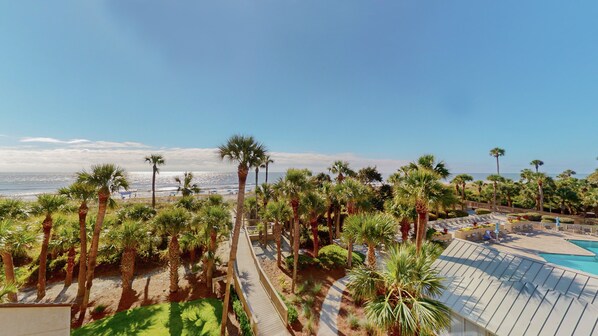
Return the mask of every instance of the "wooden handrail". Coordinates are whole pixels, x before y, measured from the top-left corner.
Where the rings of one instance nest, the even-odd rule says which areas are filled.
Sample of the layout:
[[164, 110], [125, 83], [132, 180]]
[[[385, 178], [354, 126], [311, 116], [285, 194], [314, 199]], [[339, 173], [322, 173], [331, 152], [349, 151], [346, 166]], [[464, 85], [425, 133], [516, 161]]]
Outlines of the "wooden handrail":
[[237, 294], [239, 297], [246, 313], [247, 313], [254, 335], [258, 335], [258, 320], [253, 311], [251, 307], [246, 300], [245, 295], [241, 286], [238, 276], [239, 271], [235, 260], [234, 271], [234, 283], [236, 290]]

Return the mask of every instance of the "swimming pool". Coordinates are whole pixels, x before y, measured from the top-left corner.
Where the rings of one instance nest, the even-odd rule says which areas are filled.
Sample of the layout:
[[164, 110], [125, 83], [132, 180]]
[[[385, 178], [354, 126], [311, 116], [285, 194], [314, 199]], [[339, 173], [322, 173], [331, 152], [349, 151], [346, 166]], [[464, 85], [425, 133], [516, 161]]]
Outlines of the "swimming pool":
[[540, 253], [540, 256], [548, 262], [570, 268], [593, 274], [598, 275], [598, 241], [574, 240], [570, 240], [568, 241], [595, 254], [594, 256], [586, 256], [562, 254]]

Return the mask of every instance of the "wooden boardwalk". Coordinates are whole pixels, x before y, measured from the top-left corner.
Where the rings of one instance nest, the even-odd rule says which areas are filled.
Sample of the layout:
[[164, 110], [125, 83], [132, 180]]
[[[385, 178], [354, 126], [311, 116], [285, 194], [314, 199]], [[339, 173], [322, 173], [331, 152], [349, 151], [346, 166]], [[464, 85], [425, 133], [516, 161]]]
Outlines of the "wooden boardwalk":
[[241, 233], [237, 253], [236, 264], [241, 287], [251, 309], [257, 320], [258, 332], [258, 336], [262, 335], [267, 336], [290, 335], [285, 325], [267, 294], [260, 281], [259, 274], [251, 254], [253, 253], [252, 248], [247, 239], [244, 233]]

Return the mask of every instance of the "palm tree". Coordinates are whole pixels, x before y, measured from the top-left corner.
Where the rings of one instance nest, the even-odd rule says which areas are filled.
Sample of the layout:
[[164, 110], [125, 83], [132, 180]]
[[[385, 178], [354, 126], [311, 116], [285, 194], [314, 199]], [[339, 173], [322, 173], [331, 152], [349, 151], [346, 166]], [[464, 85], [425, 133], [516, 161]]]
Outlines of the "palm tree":
[[189, 229], [191, 216], [188, 211], [182, 208], [172, 208], [164, 210], [157, 215], [154, 220], [154, 224], [158, 233], [168, 235], [170, 239], [168, 246], [169, 269], [170, 279], [170, 292], [172, 293], [177, 292], [179, 288], [178, 281], [179, 279], [178, 270], [180, 262], [180, 254], [179, 235], [186, 230]]
[[327, 224], [329, 232], [329, 238], [331, 242], [334, 238], [334, 230], [332, 220], [332, 214], [338, 206], [340, 209], [340, 205], [338, 202], [334, 188], [336, 187], [330, 182], [323, 182], [320, 189], [325, 198], [326, 202], [326, 216]]
[[572, 177], [572, 176], [577, 174], [576, 172], [570, 169], [567, 169], [557, 176], [558, 178], [562, 179], [566, 179]]
[[0, 286], [0, 304], [5, 303], [6, 301], [5, 297], [9, 297], [12, 293], [13, 294], [17, 292], [17, 289], [15, 285], [13, 284], [3, 284], [1, 288]]
[[[269, 202], [274, 196], [274, 190], [272, 186], [266, 183], [261, 184], [263, 185], [257, 187], [256, 192], [256, 198], [262, 199], [261, 200], [262, 205], [261, 208], [264, 212]], [[268, 226], [266, 223], [264, 226], [264, 244], [267, 244], [268, 238], [267, 233], [268, 235]], [[258, 213], [262, 213], [259, 210]], [[259, 206], [259, 201], [258, 204]]]
[[155, 186], [156, 174], [159, 174], [159, 170], [158, 166], [163, 165], [165, 164], [165, 160], [162, 154], [151, 154], [150, 156], [146, 156], [145, 158], [145, 162], [149, 163], [152, 167], [152, 208], [155, 208]]
[[265, 155], [263, 161], [260, 166], [261, 168], [265, 168], [265, 182], [267, 185], [268, 181], [268, 175], [269, 165], [275, 162], [273, 161], [275, 160], [271, 159], [270, 155]]
[[530, 162], [530, 165], [535, 167], [536, 174], [537, 172], [538, 174], [539, 168], [540, 166], [544, 165], [544, 162], [540, 160], [536, 159]]
[[75, 302], [80, 304], [85, 293], [86, 268], [87, 266], [87, 221], [88, 207], [87, 202], [92, 199], [97, 195], [96, 189], [91, 185], [83, 183], [75, 182], [68, 187], [59, 189], [59, 193], [70, 199], [81, 202], [78, 210], [79, 224], [79, 239], [80, 247], [79, 260], [78, 283], [77, 294]]
[[291, 290], [294, 294], [296, 281], [299, 253], [299, 245], [300, 235], [299, 226], [300, 228], [299, 219], [299, 208], [301, 195], [311, 189], [311, 186], [309, 178], [311, 176], [311, 172], [305, 169], [301, 170], [292, 168], [287, 170], [286, 175], [283, 181], [283, 187], [284, 193], [289, 200], [293, 213], [293, 228], [292, 239], [293, 248], [294, 262], [292, 282]]
[[58, 195], [43, 194], [38, 196], [37, 201], [37, 206], [39, 211], [45, 214], [45, 217], [42, 223], [43, 235], [43, 240], [39, 260], [38, 280], [37, 291], [37, 299], [39, 300], [45, 296], [47, 259], [48, 249], [51, 236], [51, 232], [53, 224], [53, 220], [52, 215], [63, 207], [66, 203], [66, 199], [64, 196]]
[[93, 165], [90, 172], [83, 171], [78, 173], [78, 182], [89, 185], [97, 190], [98, 200], [98, 210], [92, 238], [92, 241], [88, 257], [87, 271], [85, 289], [85, 293], [83, 297], [79, 318], [81, 322], [84, 320], [87, 306], [89, 302], [90, 292], [92, 287], [98, 252], [100, 236], [108, 204], [112, 193], [117, 191], [121, 188], [127, 190], [129, 186], [124, 169], [112, 164]]
[[496, 174], [492, 174], [487, 177], [487, 180], [493, 183], [493, 211], [497, 211], [497, 201], [496, 199], [498, 187], [498, 183], [503, 182], [504, 180], [500, 175]]
[[[352, 232], [355, 242], [368, 245], [367, 258], [368, 267], [375, 268], [376, 266], [376, 261], [375, 250], [376, 246], [383, 244], [387, 246], [393, 242], [397, 228], [397, 224], [393, 217], [387, 214], [382, 214], [364, 213], [364, 214], [349, 216], [346, 223], [348, 230]], [[351, 249], [348, 253], [352, 253]]]
[[184, 172], [184, 175], [182, 179], [178, 176], [173, 179], [179, 184], [177, 192], [181, 192], [183, 197], [186, 197], [200, 192], [200, 189], [197, 183], [192, 183], [194, 177], [192, 172]]
[[443, 161], [436, 162], [434, 155], [428, 154], [422, 156], [415, 162], [410, 163], [406, 168], [408, 172], [412, 170], [419, 170], [423, 169], [432, 171], [438, 175], [440, 179], [445, 179], [450, 176], [450, 172], [446, 166], [445, 162]]
[[199, 220], [203, 225], [202, 236], [206, 244], [206, 253], [204, 253], [204, 269], [207, 289], [211, 290], [214, 267], [216, 259], [216, 252], [218, 248], [218, 242], [221, 237], [226, 237], [232, 225], [230, 213], [226, 206], [222, 205], [211, 205], [202, 209]]
[[13, 219], [2, 219], [0, 222], [0, 256], [4, 265], [5, 285], [4, 289], [8, 291], [7, 295], [9, 302], [17, 302], [17, 287], [13, 259], [13, 255], [20, 254], [31, 248], [36, 239], [35, 231], [27, 226], [20, 225]]
[[481, 180], [477, 180], [473, 182], [473, 184], [476, 188], [478, 193], [478, 198], [481, 199], [482, 195], [482, 189], [485, 185], [485, 182]]
[[250, 168], [260, 164], [266, 155], [266, 148], [260, 143], [250, 136], [235, 135], [228, 139], [226, 144], [219, 146], [218, 152], [220, 159], [226, 159], [233, 163], [237, 163], [238, 189], [236, 215], [227, 270], [227, 277], [222, 319], [221, 328], [221, 335], [225, 334], [230, 295], [230, 289], [232, 282], [233, 266], [235, 262], [242, 219], [246, 181]]
[[500, 192], [507, 200], [507, 205], [510, 207], [514, 206], [513, 205], [513, 198], [517, 196], [519, 194], [520, 188], [519, 184], [512, 181], [512, 180], [508, 179], [504, 179], [502, 186], [501, 184]]
[[306, 220], [309, 224], [312, 232], [313, 242], [313, 257], [316, 258], [318, 257], [319, 246], [318, 231], [318, 221], [322, 213], [325, 211], [326, 207], [325, 201], [321, 195], [314, 191], [311, 191], [304, 194], [301, 198], [300, 205], [301, 203], [301, 212], [305, 214]]
[[121, 263], [120, 267], [122, 282], [122, 294], [131, 293], [135, 267], [135, 261], [138, 251], [148, 246], [149, 240], [151, 239], [147, 234], [147, 228], [141, 221], [125, 220], [122, 224], [115, 229], [109, 231], [109, 241], [115, 246], [118, 251], [122, 252]]
[[490, 155], [496, 158], [497, 174], [498, 175], [500, 175], [499, 162], [499, 157], [505, 155], [505, 150], [501, 148], [497, 147], [492, 149], [491, 149], [489, 153]]
[[361, 182], [365, 184], [370, 185], [373, 183], [378, 182], [382, 182], [383, 179], [381, 174], [378, 171], [376, 166], [370, 167], [372, 166], [368, 166], [361, 169], [357, 172], [357, 179]]
[[450, 308], [435, 299], [441, 295], [444, 288], [442, 279], [432, 265], [435, 259], [440, 252], [436, 246], [426, 242], [422, 247], [420, 252], [411, 244], [402, 244], [389, 250], [387, 261], [383, 270], [362, 266], [350, 271], [348, 288], [355, 299], [366, 299], [365, 310], [366, 318], [373, 324], [380, 328], [388, 335], [436, 335], [451, 325]]
[[7, 198], [8, 199], [0, 199], [0, 220], [5, 219], [26, 219], [28, 216], [28, 210], [24, 203], [20, 200]]
[[403, 199], [399, 197], [394, 197], [393, 199], [385, 204], [385, 208], [386, 212], [394, 216], [400, 223], [400, 230], [402, 239], [402, 243], [408, 241], [409, 237], [409, 232], [411, 228], [411, 224], [410, 223], [413, 219], [417, 219], [417, 213], [413, 204], [407, 199]]
[[72, 283], [72, 277], [75, 265], [76, 247], [79, 243], [79, 231], [78, 233], [79, 226], [78, 222], [74, 222], [70, 220], [65, 220], [62, 218], [57, 218], [55, 222], [56, 229], [54, 231], [53, 237], [50, 243], [50, 249], [54, 255], [67, 251], [67, 260], [65, 282], [64, 287], [69, 287]]
[[349, 163], [346, 161], [342, 161], [338, 160], [333, 163], [331, 167], [327, 168], [332, 174], [336, 174], [337, 175], [336, 179], [337, 183], [339, 183], [343, 182], [343, 181], [346, 176], [350, 176], [354, 174], [354, 173], [349, 167]]
[[461, 196], [460, 194], [462, 201], [462, 209], [466, 208], [465, 207], [465, 191], [467, 182], [469, 182], [473, 181], [473, 177], [471, 175], [465, 174], [460, 174], [454, 177], [451, 183], [454, 183], [456, 187], [457, 193], [458, 194], [459, 194], [459, 190], [458, 186], [461, 186]]
[[[447, 196], [447, 190], [439, 181], [440, 177], [437, 173], [432, 170], [427, 169], [411, 170], [405, 177], [402, 183], [398, 186], [397, 193], [399, 197], [410, 200], [415, 207], [418, 217], [416, 235], [416, 247], [419, 252], [424, 239], [427, 226], [428, 216], [428, 212], [431, 207], [436, 204], [441, 204]], [[452, 195], [452, 191], [448, 192]]]
[[293, 215], [292, 210], [289, 205], [285, 202], [280, 200], [268, 203], [265, 213], [265, 218], [269, 221], [274, 221], [274, 228], [273, 233], [276, 241], [277, 249], [277, 265], [280, 269], [281, 265], [282, 255], [281, 256], [282, 230], [282, 223], [291, 219]]

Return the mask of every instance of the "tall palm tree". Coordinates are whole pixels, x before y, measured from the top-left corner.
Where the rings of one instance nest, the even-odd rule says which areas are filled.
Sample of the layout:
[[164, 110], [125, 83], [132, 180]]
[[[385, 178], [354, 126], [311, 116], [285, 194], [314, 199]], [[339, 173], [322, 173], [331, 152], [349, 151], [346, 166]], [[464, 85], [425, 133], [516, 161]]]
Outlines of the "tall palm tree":
[[493, 211], [497, 211], [497, 199], [498, 183], [503, 182], [504, 180], [500, 175], [496, 174], [492, 174], [487, 177], [488, 181], [492, 182], [493, 186]]
[[386, 246], [390, 245], [394, 240], [394, 238], [397, 228], [397, 224], [393, 217], [387, 214], [363, 213], [365, 214], [350, 216], [347, 220], [347, 225], [354, 234], [354, 238], [355, 242], [368, 245], [367, 258], [368, 267], [375, 268], [376, 266], [376, 261], [375, 250], [376, 246], [383, 244]]
[[407, 242], [409, 238], [409, 231], [411, 230], [411, 226], [410, 222], [415, 219], [417, 221], [417, 213], [413, 204], [407, 199], [396, 196], [391, 200], [385, 204], [385, 208], [386, 212], [390, 214], [396, 218], [400, 223], [400, 229], [402, 240], [402, 242]]
[[204, 270], [206, 282], [206, 286], [211, 290], [214, 267], [216, 259], [216, 252], [218, 248], [218, 242], [222, 237], [226, 237], [232, 225], [230, 213], [227, 207], [223, 205], [211, 205], [202, 209], [199, 218], [203, 228], [202, 233], [206, 247], [206, 251], [204, 254]]
[[232, 163], [237, 163], [238, 187], [237, 204], [235, 221], [228, 264], [225, 297], [223, 304], [223, 311], [221, 327], [221, 335], [225, 334], [230, 294], [230, 287], [232, 283], [233, 266], [236, 259], [236, 255], [238, 247], [238, 243], [242, 221], [246, 181], [250, 168], [260, 164], [263, 160], [267, 152], [265, 146], [250, 136], [235, 135], [227, 140], [226, 144], [219, 146], [218, 150], [218, 154], [221, 159], [226, 159]]
[[356, 268], [350, 271], [348, 288], [354, 298], [366, 300], [365, 309], [366, 318], [388, 335], [436, 335], [451, 325], [450, 308], [435, 299], [441, 295], [444, 288], [442, 279], [432, 265], [435, 259], [440, 252], [436, 246], [426, 242], [422, 247], [420, 252], [411, 244], [402, 244], [390, 249], [385, 267], [381, 270], [364, 266]]
[[197, 183], [193, 183], [194, 176], [192, 172], [184, 172], [183, 178], [177, 176], [173, 179], [179, 184], [177, 192], [181, 192], [183, 197], [186, 197], [200, 192], [200, 189]]
[[280, 269], [282, 258], [281, 252], [282, 246], [282, 223], [291, 219], [293, 215], [291, 207], [285, 202], [281, 200], [268, 203], [265, 213], [265, 218], [270, 221], [274, 221], [274, 228], [273, 233], [276, 241], [277, 249], [277, 265]]
[[271, 159], [270, 155], [265, 155], [263, 161], [260, 165], [261, 168], [265, 168], [265, 182], [267, 185], [268, 181], [268, 175], [269, 165], [275, 162], [273, 161], [275, 160]]
[[313, 246], [313, 257], [316, 258], [318, 257], [319, 246], [318, 229], [318, 221], [320, 217], [325, 210], [326, 206], [324, 198], [318, 193], [314, 191], [311, 191], [304, 194], [301, 198], [300, 205], [301, 203], [301, 212], [305, 214], [306, 220], [309, 224], [312, 232]]
[[[416, 247], [419, 252], [424, 239], [427, 226], [428, 216], [429, 209], [436, 204], [442, 203], [447, 196], [447, 189], [439, 182], [440, 176], [432, 170], [427, 169], [411, 170], [405, 177], [403, 181], [399, 186], [396, 192], [402, 198], [410, 200], [415, 206], [418, 217], [416, 235]], [[453, 193], [448, 191], [451, 195]]]
[[537, 174], [539, 171], [539, 167], [545, 164], [544, 163], [544, 162], [540, 160], [536, 159], [530, 162], [530, 165], [535, 167], [535, 170]]
[[147, 234], [147, 226], [140, 221], [126, 220], [115, 229], [111, 230], [108, 235], [110, 243], [115, 246], [118, 251], [122, 253], [120, 269], [121, 270], [122, 288], [122, 294], [131, 293], [135, 267], [135, 261], [138, 251], [148, 247], [150, 238]]
[[156, 174], [159, 174], [159, 170], [158, 166], [164, 165], [165, 164], [165, 160], [162, 154], [152, 154], [150, 155], [145, 157], [145, 162], [149, 163], [152, 167], [152, 208], [155, 208], [155, 186]]
[[178, 270], [180, 262], [180, 254], [179, 235], [183, 232], [188, 229], [191, 223], [191, 216], [189, 212], [182, 208], [172, 208], [161, 211], [154, 219], [154, 224], [158, 233], [169, 235], [170, 239], [168, 246], [169, 271], [170, 277], [170, 293], [178, 292], [179, 288], [178, 282], [179, 280]]
[[346, 176], [350, 176], [354, 174], [354, 172], [350, 169], [349, 164], [347, 161], [343, 161], [339, 160], [333, 163], [328, 169], [332, 174], [336, 174], [337, 175], [336, 179], [337, 183], [339, 183], [343, 182], [343, 181]]
[[83, 299], [85, 292], [86, 269], [87, 265], [87, 216], [89, 208], [88, 207], [87, 202], [97, 196], [97, 192], [94, 186], [84, 183], [76, 182], [67, 187], [59, 189], [59, 193], [70, 199], [81, 202], [78, 209], [79, 225], [79, 239], [80, 247], [79, 260], [78, 283], [77, 293], [75, 302], [80, 304]]
[[20, 254], [31, 248], [36, 239], [35, 231], [25, 225], [19, 225], [18, 222], [13, 219], [2, 219], [0, 222], [0, 256], [4, 267], [5, 283], [11, 289], [7, 294], [8, 300], [11, 302], [17, 302], [17, 287], [13, 259], [13, 255]]
[[445, 162], [443, 161], [436, 162], [435, 156], [430, 154], [421, 156], [416, 162], [410, 163], [406, 168], [407, 172], [413, 170], [419, 170], [423, 169], [432, 171], [438, 175], [440, 179], [445, 179], [450, 176], [450, 172], [447, 167]]
[[42, 194], [37, 197], [37, 206], [40, 212], [46, 215], [42, 223], [43, 235], [43, 240], [39, 260], [38, 280], [37, 289], [37, 299], [39, 300], [45, 296], [47, 259], [48, 249], [51, 236], [51, 232], [53, 224], [53, 219], [52, 215], [63, 207], [66, 203], [66, 198], [61, 195]]
[[98, 252], [100, 236], [109, 201], [112, 193], [117, 191], [121, 188], [127, 190], [129, 186], [125, 171], [121, 168], [113, 164], [92, 165], [90, 172], [83, 171], [77, 174], [77, 181], [95, 188], [98, 196], [98, 210], [93, 232], [91, 245], [88, 257], [85, 291], [82, 302], [79, 319], [82, 323], [84, 319], [92, 287]]
[[297, 275], [298, 259], [299, 258], [300, 224], [299, 213], [300, 199], [303, 193], [307, 192], [311, 188], [311, 184], [309, 178], [311, 176], [311, 172], [305, 169], [301, 170], [292, 168], [287, 170], [286, 175], [283, 181], [283, 188], [285, 196], [289, 199], [293, 214], [293, 232], [291, 236], [293, 237], [293, 247], [294, 263], [291, 290], [294, 294]]
[[501, 148], [497, 147], [494, 148], [489, 151], [490, 156], [492, 156], [496, 158], [497, 175], [500, 175], [499, 162], [499, 157], [505, 155], [505, 150]]

